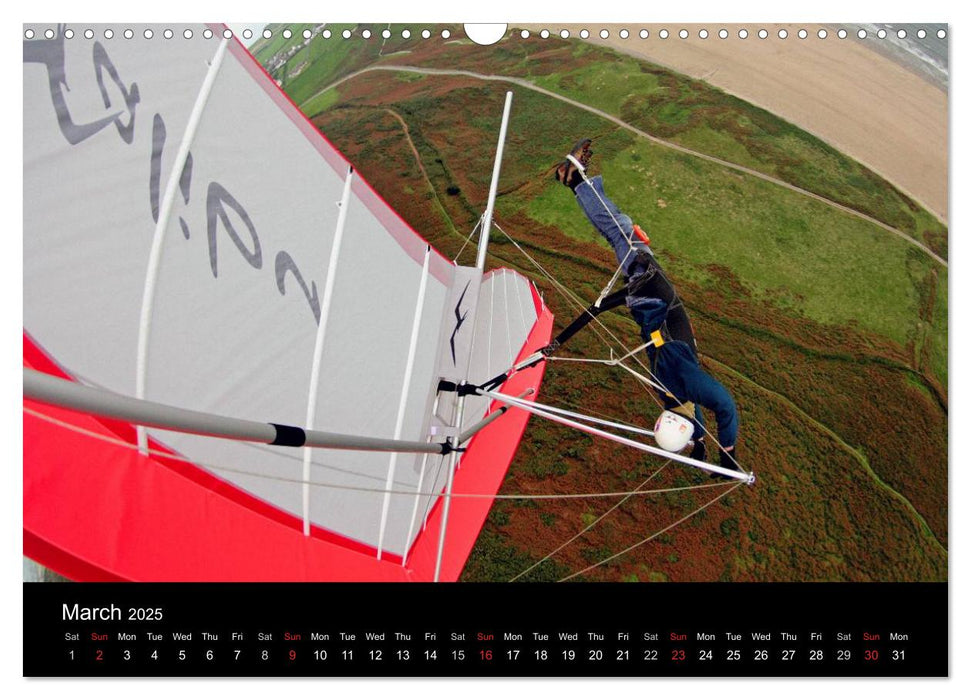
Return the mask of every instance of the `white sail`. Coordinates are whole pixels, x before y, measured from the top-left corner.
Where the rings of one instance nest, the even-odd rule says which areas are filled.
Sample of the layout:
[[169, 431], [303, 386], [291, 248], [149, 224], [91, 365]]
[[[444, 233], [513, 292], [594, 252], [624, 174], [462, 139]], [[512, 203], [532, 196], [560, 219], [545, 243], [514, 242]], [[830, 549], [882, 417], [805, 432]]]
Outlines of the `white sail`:
[[[306, 120], [236, 40], [223, 38], [221, 28], [171, 26], [176, 38], [164, 40], [158, 27], [133, 26], [134, 40], [121, 38], [125, 27], [113, 26], [114, 39], [102, 40], [106, 27], [93, 27], [95, 39], [42, 36], [24, 43], [24, 329], [33, 343], [78, 381], [166, 404], [241, 418], [304, 426], [309, 401], [316, 406], [313, 430], [423, 441], [443, 420], [433, 416], [438, 381], [445, 375], [443, 354], [456, 331], [454, 280], [470, 280], [433, 249], [423, 273], [427, 244], [355, 173], [346, 202], [341, 199], [350, 164]], [[390, 458], [382, 453], [313, 450], [309, 480], [376, 491], [311, 487], [308, 512], [304, 513], [302, 456], [298, 451], [150, 430], [149, 437], [260, 500], [352, 543], [377, 548]], [[470, 377], [483, 380], [509, 367], [534, 327], [538, 312], [531, 286], [519, 276], [500, 271], [482, 281], [475, 322], [457, 335], [474, 346]], [[403, 557], [418, 536], [435, 498], [394, 496], [387, 509], [383, 550]], [[439, 492], [444, 483], [422, 456], [398, 455], [391, 489], [414, 493], [425, 464], [423, 492]], [[328, 268], [334, 276], [317, 386], [310, 385]], [[345, 230], [335, 265], [330, 265], [340, 208], [346, 208]], [[465, 426], [483, 418], [488, 403], [470, 397]], [[412, 358], [405, 399], [400, 396], [409, 354]], [[445, 400], [438, 415], [449, 417]]]

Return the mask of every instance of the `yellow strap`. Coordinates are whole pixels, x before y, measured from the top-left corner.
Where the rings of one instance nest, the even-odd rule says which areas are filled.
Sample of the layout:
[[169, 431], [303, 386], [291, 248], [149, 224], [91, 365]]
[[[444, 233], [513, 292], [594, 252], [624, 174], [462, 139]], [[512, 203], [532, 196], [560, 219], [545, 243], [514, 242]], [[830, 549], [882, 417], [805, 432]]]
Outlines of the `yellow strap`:
[[669, 409], [673, 412], [680, 414], [690, 419], [694, 419], [695, 411], [695, 405], [691, 401], [685, 402], [679, 406]]
[[[660, 348], [665, 342], [660, 330], [656, 330], [651, 333], [651, 340], [656, 348]], [[664, 393], [669, 397], [675, 400], [675, 397], [669, 392]]]

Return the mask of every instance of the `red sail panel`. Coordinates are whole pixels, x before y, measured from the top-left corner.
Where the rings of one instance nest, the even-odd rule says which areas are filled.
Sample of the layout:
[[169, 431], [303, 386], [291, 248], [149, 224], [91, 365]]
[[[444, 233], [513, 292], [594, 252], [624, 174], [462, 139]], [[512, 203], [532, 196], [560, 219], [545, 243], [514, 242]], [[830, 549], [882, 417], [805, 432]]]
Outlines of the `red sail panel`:
[[[299, 520], [215, 478], [208, 472], [178, 460], [142, 455], [130, 447], [133, 427], [24, 400], [24, 554], [71, 579], [93, 581], [428, 581], [433, 579], [443, 509], [440, 500], [429, 517], [428, 526], [418, 538], [405, 569], [394, 559], [378, 560], [373, 552], [318, 531], [305, 538]], [[454, 481], [454, 493], [495, 493], [504, 478], [526, 426], [528, 414], [512, 409], [472, 439]], [[455, 498], [452, 503], [440, 580], [457, 580], [492, 504], [492, 498]], [[539, 317], [519, 355], [520, 359], [549, 342], [553, 317], [534, 294]], [[516, 374], [502, 390], [516, 395], [530, 387], [537, 391], [543, 375], [543, 364]], [[52, 366], [25, 335], [25, 365], [51, 372]], [[32, 414], [33, 410], [86, 432], [66, 428]]]

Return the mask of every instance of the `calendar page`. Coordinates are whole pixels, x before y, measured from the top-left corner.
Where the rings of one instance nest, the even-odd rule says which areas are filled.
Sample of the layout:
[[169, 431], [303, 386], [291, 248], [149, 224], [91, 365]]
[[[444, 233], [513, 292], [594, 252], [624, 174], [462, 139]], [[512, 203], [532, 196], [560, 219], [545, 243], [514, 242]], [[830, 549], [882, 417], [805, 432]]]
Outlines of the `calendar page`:
[[948, 677], [949, 453], [949, 26], [943, 23], [604, 22], [479, 23], [23, 23], [23, 675], [30, 677]]

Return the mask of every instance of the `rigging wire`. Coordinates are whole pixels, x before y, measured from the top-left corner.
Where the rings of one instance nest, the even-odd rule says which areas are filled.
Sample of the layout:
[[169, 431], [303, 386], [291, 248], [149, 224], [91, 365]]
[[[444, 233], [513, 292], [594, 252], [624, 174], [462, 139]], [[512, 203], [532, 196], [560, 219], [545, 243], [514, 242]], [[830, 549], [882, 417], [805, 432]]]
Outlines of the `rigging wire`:
[[616, 366], [622, 364], [623, 361], [633, 356], [643, 350], [655, 344], [652, 340], [639, 346], [622, 356], [618, 357], [612, 357], [609, 359], [600, 359], [576, 357], [567, 357], [549, 356], [548, 359], [571, 362], [586, 363], [592, 363], [603, 364], [609, 366]]
[[[616, 337], [596, 315], [593, 319], [627, 354], [633, 360], [650, 376], [651, 380], [639, 375], [621, 362], [617, 365], [634, 374], [642, 383], [646, 384], [645, 388], [659, 406], [665, 408], [654, 392], [649, 390], [648, 386], [657, 387], [674, 398], [683, 407], [683, 402], [679, 401], [657, 378], [651, 370], [644, 363], [642, 359]], [[575, 300], [573, 304], [580, 307], [583, 312], [587, 308], [580, 299], [560, 282], [530, 255], [504, 230], [495, 222], [495, 227], [557, 288], [568, 299], [572, 296]], [[721, 451], [721, 446], [716, 437], [704, 423], [700, 427], [716, 448]], [[731, 452], [724, 452], [739, 471], [749, 473], [740, 466]], [[613, 351], [612, 346], [598, 334], [609, 350]]]
[[[564, 582], [570, 580], [623, 555], [643, 545], [687, 520], [703, 510], [709, 507], [722, 498], [741, 486], [743, 482], [739, 482], [724, 491], [687, 515], [661, 530], [615, 554], [559, 580], [558, 582]], [[717, 484], [721, 486], [725, 484]]]
[[[507, 405], [515, 406], [521, 404], [526, 404], [542, 411], [554, 414], [605, 426], [650, 437], [654, 437], [654, 431], [625, 423], [603, 419], [551, 405], [531, 400], [518, 400], [514, 401], [508, 401]], [[502, 396], [500, 400], [506, 402], [506, 396], [497, 393], [492, 397]]]
[[509, 582], [513, 582], [534, 569], [572, 543], [594, 527], [615, 510], [625, 503], [634, 493], [639, 492], [642, 487], [649, 482], [666, 467], [672, 462], [668, 459], [665, 463], [639, 484], [635, 491], [612, 506], [571, 538], [561, 544], [549, 553], [509, 580]]
[[482, 217], [480, 217], [476, 224], [456, 255], [455, 256], [452, 261], [453, 263], [458, 264], [458, 259], [469, 243], [474, 236], [476, 232], [482, 224]]
[[658, 447], [626, 438], [594, 427], [546, 410], [528, 401], [524, 401], [504, 394], [478, 389], [475, 393], [500, 400], [508, 405], [533, 413], [554, 422], [561, 423], [586, 433], [607, 439], [636, 449], [663, 457], [667, 457], [703, 470], [736, 479], [743, 480], [748, 483], [754, 483], [755, 477], [750, 473], [739, 470], [730, 469], [720, 465], [676, 454]]
[[[551, 282], [560, 294], [574, 309], [584, 313], [589, 305], [584, 303], [577, 295], [559, 281], [550, 273], [496, 222], [494, 220], [493, 225], [498, 230]], [[612, 351], [614, 347], [597, 328], [598, 326], [619, 346], [627, 353], [631, 351], [605, 324], [598, 316], [593, 319], [596, 325], [592, 327], [595, 333], [608, 349]], [[649, 370], [638, 356], [634, 355], [633, 359], [649, 374]], [[648, 391], [648, 393], [659, 407], [664, 407], [653, 392]]]
[[[570, 401], [566, 399], [560, 399], [560, 404], [565, 407], [574, 409], [578, 411], [584, 411], [591, 416], [596, 416], [610, 422], [620, 424], [624, 422], [621, 419], [611, 415], [595, 409], [582, 406], [575, 402]], [[650, 428], [630, 424], [634, 428], [637, 428], [633, 432], [646, 431]]]
[[[567, 303], [583, 313], [587, 308], [577, 296], [550, 273], [496, 222], [495, 226], [540, 273], [550, 281]], [[721, 494], [660, 531], [655, 533], [636, 544], [589, 567], [562, 579], [566, 581], [604, 564], [648, 542], [679, 525], [710, 506], [722, 497], [745, 482], [739, 482]], [[631, 351], [596, 315], [593, 319], [597, 324], [591, 327], [613, 356], [613, 347], [595, 326], [599, 325], [626, 353], [625, 357], [631, 357], [650, 377], [654, 376], [635, 351]], [[652, 382], [622, 362], [616, 364], [637, 378], [657, 404], [662, 405], [655, 393], [651, 390]], [[540, 561], [536, 565], [553, 555], [585, 532], [591, 528], [586, 529]], [[721, 447], [716, 437], [703, 425], [703, 429], [717, 448]], [[726, 453], [739, 470], [743, 471], [731, 453]], [[614, 283], [614, 279], [607, 288], [608, 293]], [[591, 527], [602, 519], [600, 517]]]
[[[333, 489], [378, 494], [433, 497], [441, 496], [440, 492], [416, 492], [412, 490], [402, 490], [331, 483], [265, 474], [237, 468], [196, 461], [180, 455], [150, 448], [147, 453], [151, 456], [183, 462], [198, 467], [268, 480]], [[452, 497], [463, 498], [509, 500], [578, 500], [604, 498], [624, 498], [636, 495], [647, 495], [706, 489], [724, 485], [720, 483], [711, 483], [680, 487], [673, 487], [648, 491], [630, 491], [566, 494], [525, 494], [453, 493]], [[69, 423], [24, 406], [23, 411], [27, 414], [54, 425], [109, 444], [131, 450], [138, 450], [138, 446], [119, 438], [115, 438]]]
[[566, 156], [579, 170], [584, 183], [589, 187], [611, 219], [617, 229], [628, 244], [628, 250], [624, 257], [620, 262], [616, 270], [608, 283], [601, 292], [596, 303], [597, 307], [610, 292], [623, 272], [624, 266], [634, 249], [633, 242], [633, 231], [630, 235], [626, 234], [614, 215], [594, 186], [591, 180], [587, 177], [585, 168], [571, 155]]
[[[578, 309], [581, 313], [585, 312], [589, 305], [584, 303], [578, 296], [561, 283], [551, 274], [498, 224], [494, 222], [494, 226], [513, 243], [513, 244], [555, 287], [574, 309]], [[649, 368], [645, 366], [642, 359], [635, 354], [631, 354], [631, 350], [608, 328], [597, 315], [593, 320], [610, 338], [637, 362], [644, 370], [650, 374]], [[614, 347], [594, 326], [593, 329], [609, 351], [613, 351]], [[659, 406], [663, 407], [660, 401], [652, 392], [648, 392]]]

